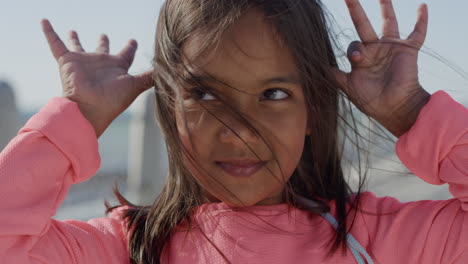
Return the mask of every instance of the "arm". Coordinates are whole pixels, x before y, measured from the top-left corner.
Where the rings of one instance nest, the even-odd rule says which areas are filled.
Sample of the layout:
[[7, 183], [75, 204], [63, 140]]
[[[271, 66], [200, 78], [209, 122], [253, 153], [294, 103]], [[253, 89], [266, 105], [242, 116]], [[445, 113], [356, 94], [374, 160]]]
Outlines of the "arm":
[[391, 0], [380, 0], [383, 21], [382, 36], [378, 36], [358, 0], [345, 0], [361, 42], [357, 41], [350, 44], [348, 56], [352, 70], [348, 73], [338, 71], [337, 78], [341, 83], [347, 96], [361, 111], [375, 119], [399, 138], [396, 148], [398, 156], [411, 171], [429, 183], [436, 184], [450, 183], [450, 190], [456, 198], [448, 201], [422, 201], [407, 203], [402, 203], [392, 198], [378, 198], [368, 193], [362, 197], [362, 207], [359, 213], [357, 228], [353, 230], [353, 235], [358, 236], [361, 243], [365, 244], [379, 263], [468, 263], [466, 252], [468, 248], [467, 200], [468, 192], [468, 111], [442, 91], [428, 97], [418, 80], [418, 59], [419, 51], [425, 41], [428, 25], [428, 9], [426, 4], [420, 5], [414, 30], [406, 39], [401, 38], [394, 8]]
[[75, 103], [65, 98], [53, 98], [38, 114], [34, 115], [0, 154], [0, 210], [3, 214], [0, 218], [0, 259], [5, 263], [127, 263], [128, 259], [122, 222], [117, 220], [118, 217], [95, 219], [88, 222], [70, 221], [57, 221], [51, 218], [63, 200], [71, 185], [89, 179], [99, 168], [100, 160], [96, 135], [92, 126], [83, 116]]
[[451, 192], [455, 198], [445, 201], [421, 201], [402, 203], [393, 198], [377, 198], [373, 195], [368, 193], [363, 196], [363, 207], [366, 212], [362, 212], [361, 216], [368, 231], [370, 250], [378, 263], [468, 263], [468, 122], [468, 109], [456, 102], [445, 92], [440, 91], [431, 96], [430, 100], [420, 113], [414, 126], [399, 138], [396, 147], [396, 152], [403, 164], [415, 174], [425, 181], [432, 184], [441, 184], [448, 183]]

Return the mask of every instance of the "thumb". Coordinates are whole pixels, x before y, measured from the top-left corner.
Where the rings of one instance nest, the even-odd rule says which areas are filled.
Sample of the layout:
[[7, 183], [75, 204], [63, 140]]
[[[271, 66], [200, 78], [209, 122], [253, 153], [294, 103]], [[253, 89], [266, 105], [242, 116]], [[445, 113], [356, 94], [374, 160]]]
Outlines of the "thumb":
[[334, 75], [337, 82], [338, 82], [339, 88], [345, 95], [346, 96], [345, 98], [349, 100], [355, 105], [359, 108], [362, 102], [360, 99], [359, 92], [357, 88], [353, 83], [351, 79], [350, 73], [347, 73], [343, 71], [338, 68], [332, 68], [332, 72]]
[[137, 75], [133, 76], [134, 80], [134, 85], [133, 89], [139, 94], [138, 95], [142, 93], [152, 87], [154, 87], [155, 83], [154, 85], [153, 72], [151, 71], [147, 71], [147, 72]]
[[332, 72], [338, 82], [340, 86], [345, 87], [346, 87], [348, 81], [347, 77], [347, 73], [343, 71], [337, 67], [335, 67], [331, 69]]
[[348, 74], [337, 67], [331, 69], [332, 72], [335, 77], [335, 78], [339, 85], [340, 90], [342, 90], [349, 98], [349, 87]]

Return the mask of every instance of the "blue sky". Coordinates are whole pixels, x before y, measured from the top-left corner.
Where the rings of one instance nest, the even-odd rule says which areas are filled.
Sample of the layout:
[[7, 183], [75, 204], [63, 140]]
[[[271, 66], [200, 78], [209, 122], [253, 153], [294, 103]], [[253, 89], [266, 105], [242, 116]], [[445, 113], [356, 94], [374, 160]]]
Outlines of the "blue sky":
[[[27, 1], [23, 0], [9, 1], [0, 5], [2, 12], [0, 19], [0, 79], [5, 79], [13, 84], [16, 90], [16, 100], [21, 110], [34, 110], [46, 104], [49, 99], [61, 95], [60, 82], [56, 63], [51, 55], [41, 31], [39, 22], [43, 18], [48, 18], [61, 36], [65, 38], [67, 31], [73, 29], [79, 32], [84, 48], [94, 50], [99, 34], [104, 33], [109, 35], [111, 43], [111, 52], [117, 52], [131, 37], [139, 41], [139, 50], [130, 72], [137, 73], [150, 69], [153, 50], [155, 26], [162, 0], [125, 1], [121, 0], [82, 0], [78, 1], [58, 0]], [[420, 76], [422, 85], [431, 93], [441, 89], [446, 90], [458, 101], [468, 103], [468, 81], [448, 67], [454, 65], [468, 71], [468, 65], [466, 51], [468, 44], [467, 14], [468, 2], [458, 0], [456, 4], [446, 4], [448, 1], [428, 0], [429, 12], [429, 30], [425, 48], [420, 60]], [[417, 6], [423, 2], [411, 0], [395, 0], [394, 3], [400, 25], [400, 29], [403, 34], [410, 34], [415, 23]], [[343, 31], [351, 37], [349, 41], [355, 39], [354, 30], [343, 0], [324, 0], [325, 5], [329, 8]], [[380, 33], [381, 24], [378, 0], [363, 0], [363, 5], [376, 29]], [[439, 59], [432, 58], [436, 53], [450, 62], [445, 64]]]

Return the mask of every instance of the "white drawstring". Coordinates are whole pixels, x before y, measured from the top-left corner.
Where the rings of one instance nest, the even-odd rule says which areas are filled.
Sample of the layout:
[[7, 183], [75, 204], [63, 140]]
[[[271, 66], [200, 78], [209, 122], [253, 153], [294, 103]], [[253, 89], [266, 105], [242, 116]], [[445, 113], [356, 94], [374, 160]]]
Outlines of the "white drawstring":
[[[366, 258], [367, 264], [374, 264], [373, 260], [365, 250], [354, 237], [350, 234], [348, 234], [347, 237], [347, 243], [351, 251], [358, 263], [359, 264], [365, 264], [364, 260], [362, 258], [361, 254]], [[338, 227], [338, 223], [336, 219], [329, 213], [324, 213], [326, 214], [321, 214], [335, 229]]]

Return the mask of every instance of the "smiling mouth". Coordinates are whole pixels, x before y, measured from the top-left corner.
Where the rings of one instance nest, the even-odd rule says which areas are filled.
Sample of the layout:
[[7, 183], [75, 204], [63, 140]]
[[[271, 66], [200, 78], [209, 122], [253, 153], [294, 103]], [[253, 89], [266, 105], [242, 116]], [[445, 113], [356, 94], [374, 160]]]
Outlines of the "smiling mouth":
[[225, 161], [216, 161], [215, 163], [220, 167], [226, 172], [232, 176], [241, 178], [245, 178], [249, 177], [253, 175], [262, 168], [264, 167], [267, 162], [266, 161], [250, 160], [227, 160]]

